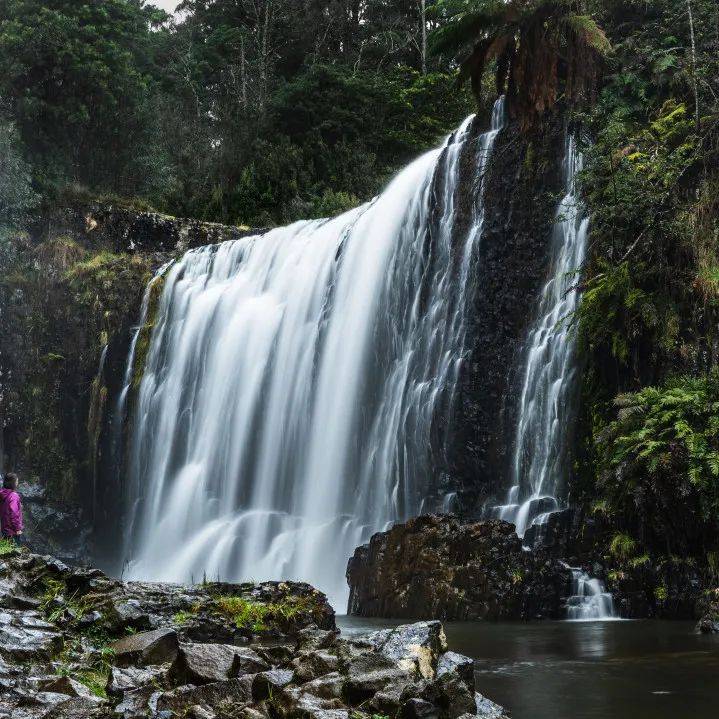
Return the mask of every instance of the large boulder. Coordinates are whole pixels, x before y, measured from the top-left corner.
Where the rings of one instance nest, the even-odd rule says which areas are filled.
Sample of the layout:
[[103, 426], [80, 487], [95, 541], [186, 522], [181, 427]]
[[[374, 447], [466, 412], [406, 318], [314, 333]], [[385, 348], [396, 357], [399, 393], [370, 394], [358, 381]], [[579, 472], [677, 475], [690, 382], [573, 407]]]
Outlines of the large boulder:
[[175, 660], [170, 669], [170, 677], [176, 684], [203, 684], [225, 680], [243, 674], [259, 672], [270, 668], [254, 650], [229, 645], [209, 643], [205, 644], [193, 643], [181, 646]]
[[115, 658], [116, 666], [125, 667], [136, 665], [159, 664], [173, 661], [178, 654], [179, 648], [177, 632], [172, 629], [159, 629], [154, 631], [139, 633], [125, 637], [111, 645]]
[[542, 551], [526, 552], [510, 523], [494, 520], [463, 525], [456, 517], [428, 515], [414, 519], [373, 536], [368, 544], [358, 548], [348, 564], [347, 577], [350, 588], [349, 612], [360, 616], [402, 618], [439, 618], [449, 620], [516, 620], [542, 617], [557, 618], [563, 616], [563, 599], [569, 593], [570, 573], [563, 564]]

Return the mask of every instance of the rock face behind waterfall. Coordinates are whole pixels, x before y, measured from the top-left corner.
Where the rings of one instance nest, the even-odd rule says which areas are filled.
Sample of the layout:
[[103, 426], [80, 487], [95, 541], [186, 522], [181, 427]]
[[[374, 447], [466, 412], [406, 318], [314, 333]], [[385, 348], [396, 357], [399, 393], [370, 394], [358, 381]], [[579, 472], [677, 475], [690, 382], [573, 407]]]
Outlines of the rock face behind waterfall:
[[[516, 421], [520, 358], [551, 259], [550, 245], [557, 195], [561, 187], [561, 161], [563, 153], [563, 129], [558, 118], [548, 119], [545, 132], [524, 134], [514, 125], [508, 126], [499, 137], [486, 177], [486, 213], [483, 235], [473, 262], [475, 298], [467, 313], [468, 357], [460, 372], [444, 470], [449, 480], [447, 489], [458, 492], [459, 505], [455, 508], [466, 517], [473, 517], [488, 497], [506, 492]], [[469, 187], [472, 170], [470, 158], [465, 157], [463, 186]]]
[[358, 548], [348, 565], [347, 576], [350, 587], [349, 613], [370, 617], [420, 618], [440, 618], [448, 620], [515, 620], [541, 617], [558, 618], [563, 616], [562, 601], [568, 592], [569, 573], [561, 563], [545, 554], [524, 551], [512, 525], [497, 520], [463, 525], [455, 516], [421, 516], [373, 536], [369, 544]]
[[72, 569], [52, 558], [11, 551], [0, 560], [0, 717], [16, 719], [87, 719], [91, 717], [123, 719], [190, 717], [197, 719], [360, 719], [380, 715], [417, 719], [421, 717], [503, 719], [503, 709], [474, 691], [473, 660], [449, 651], [440, 622], [424, 622], [346, 639], [335, 629], [334, 614], [323, 595], [305, 584], [265, 583], [258, 585], [204, 584], [196, 587], [116, 582], [96, 570]]

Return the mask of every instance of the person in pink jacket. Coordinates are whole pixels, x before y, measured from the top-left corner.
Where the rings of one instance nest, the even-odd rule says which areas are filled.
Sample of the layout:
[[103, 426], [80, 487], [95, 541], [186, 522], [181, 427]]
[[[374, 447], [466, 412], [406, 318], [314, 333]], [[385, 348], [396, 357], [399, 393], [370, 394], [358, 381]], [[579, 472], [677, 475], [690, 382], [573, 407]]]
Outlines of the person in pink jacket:
[[0, 491], [0, 525], [2, 537], [6, 539], [21, 536], [23, 531], [23, 521], [22, 502], [17, 490], [19, 479], [17, 475], [13, 473], [4, 474], [3, 481], [3, 487]]

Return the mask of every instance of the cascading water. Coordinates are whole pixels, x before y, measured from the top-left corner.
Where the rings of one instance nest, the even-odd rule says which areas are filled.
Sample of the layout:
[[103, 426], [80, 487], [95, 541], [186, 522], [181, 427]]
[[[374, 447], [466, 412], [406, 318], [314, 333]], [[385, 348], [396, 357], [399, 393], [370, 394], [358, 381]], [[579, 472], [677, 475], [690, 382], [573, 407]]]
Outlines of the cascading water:
[[572, 589], [573, 593], [567, 600], [566, 606], [568, 619], [573, 621], [604, 620], [615, 617], [613, 597], [610, 593], [606, 592], [604, 585], [599, 579], [590, 577], [587, 573], [580, 569], [570, 568], [572, 576]]
[[[549, 280], [543, 289], [536, 323], [529, 337], [519, 408], [512, 471], [512, 483], [505, 505], [493, 508], [495, 515], [514, 524], [519, 537], [524, 538], [530, 526], [540, 532], [552, 514], [561, 508], [559, 496], [568, 475], [568, 450], [573, 406], [575, 398], [576, 344], [569, 321], [582, 298], [576, 284], [576, 272], [585, 260], [589, 222], [581, 203], [577, 187], [577, 177], [583, 166], [583, 158], [572, 136], [567, 136], [564, 159], [565, 194], [559, 205], [552, 240], [552, 265]], [[567, 602], [568, 619], [600, 619], [614, 616], [613, 601], [600, 582], [579, 570], [572, 569], [573, 594]]]
[[412, 163], [372, 202], [332, 220], [297, 223], [256, 237], [190, 251], [167, 272], [136, 407], [130, 457], [128, 572], [132, 578], [185, 581], [206, 576], [227, 579], [303, 579], [326, 591], [337, 608], [347, 598], [344, 574], [348, 556], [373, 533], [417, 513], [427, 492], [436, 435], [446, 429], [437, 418], [446, 416], [464, 352], [464, 310], [471, 287], [471, 261], [483, 227], [483, 172], [502, 124], [504, 103], [500, 99], [494, 109], [491, 131], [475, 140], [478, 188], [469, 232], [457, 231], [456, 199], [462, 152], [472, 151], [471, 117], [443, 146]]
[[579, 301], [575, 272], [584, 262], [589, 222], [582, 209], [576, 187], [576, 177], [582, 166], [582, 158], [572, 137], [568, 137], [564, 161], [565, 195], [559, 205], [552, 240], [552, 266], [549, 280], [543, 290], [539, 306], [538, 319], [529, 337], [519, 407], [512, 471], [512, 483], [505, 505], [495, 508], [498, 517], [515, 524], [518, 535], [523, 538], [529, 526], [544, 524], [551, 513], [559, 508], [558, 497], [567, 475], [567, 431], [570, 424], [575, 374], [575, 343], [568, 320], [576, 309]]

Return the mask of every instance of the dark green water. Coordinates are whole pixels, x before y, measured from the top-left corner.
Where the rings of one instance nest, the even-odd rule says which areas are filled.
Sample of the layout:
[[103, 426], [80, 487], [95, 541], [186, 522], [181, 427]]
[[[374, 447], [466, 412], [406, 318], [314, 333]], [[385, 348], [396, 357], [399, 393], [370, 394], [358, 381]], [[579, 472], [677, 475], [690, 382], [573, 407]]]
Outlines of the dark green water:
[[[458, 623], [445, 625], [450, 648], [475, 658], [477, 690], [507, 708], [514, 719], [717, 719], [719, 715], [719, 638], [697, 635], [691, 622], [551, 622], [524, 624]], [[399, 624], [391, 622], [339, 617], [338, 622], [344, 633], [354, 633]]]

